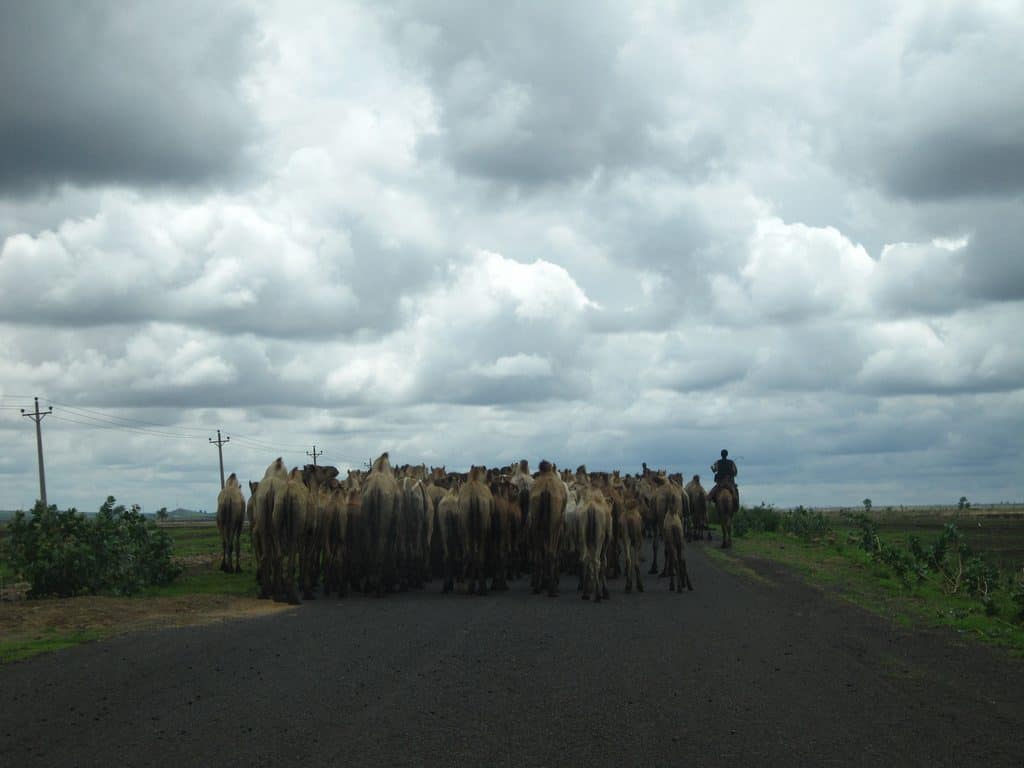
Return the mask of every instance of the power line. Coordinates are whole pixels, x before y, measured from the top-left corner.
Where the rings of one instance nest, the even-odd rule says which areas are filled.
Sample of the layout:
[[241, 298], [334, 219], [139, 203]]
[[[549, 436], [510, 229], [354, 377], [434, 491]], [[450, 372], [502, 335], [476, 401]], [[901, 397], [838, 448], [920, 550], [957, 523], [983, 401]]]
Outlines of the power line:
[[280, 444], [274, 445], [266, 441], [260, 439], [248, 437], [234, 433], [234, 439], [254, 444], [254, 447], [258, 447], [273, 450], [285, 450], [291, 452], [304, 451], [306, 446]]
[[317, 465], [317, 457], [324, 455], [322, 450], [318, 452], [315, 443], [312, 448], [312, 452], [307, 451], [306, 455], [312, 457], [314, 467], [318, 466]]
[[142, 425], [140, 427], [167, 431], [172, 429], [199, 433], [203, 435], [208, 434], [208, 429], [178, 425], [168, 425], [121, 416], [78, 406], [70, 406], [53, 401], [47, 401], [54, 405], [60, 407], [81, 417], [112, 422], [124, 422], [128, 425]]
[[[157, 422], [123, 416], [83, 406], [70, 405], [47, 399], [50, 407], [59, 406], [65, 413], [53, 417], [59, 421], [80, 426], [110, 430], [119, 430], [143, 436], [180, 440], [198, 440], [207, 435], [209, 430], [195, 427], [161, 424]], [[267, 439], [233, 433], [231, 441], [251, 450], [273, 452], [281, 454], [303, 452], [311, 456], [305, 446], [294, 444], [276, 444]], [[0, 408], [20, 410], [18, 406], [0, 406]], [[318, 458], [323, 453], [314, 446]], [[211, 439], [210, 443], [217, 443]]]
[[87, 419], [91, 417], [79, 415], [79, 419], [74, 419], [66, 417], [55, 417], [62, 421], [102, 429], [122, 430], [137, 434], [175, 439], [181, 439], [196, 440], [201, 439], [201, 436], [170, 433], [113, 423], [98, 420], [86, 421], [78, 420], [83, 418]]

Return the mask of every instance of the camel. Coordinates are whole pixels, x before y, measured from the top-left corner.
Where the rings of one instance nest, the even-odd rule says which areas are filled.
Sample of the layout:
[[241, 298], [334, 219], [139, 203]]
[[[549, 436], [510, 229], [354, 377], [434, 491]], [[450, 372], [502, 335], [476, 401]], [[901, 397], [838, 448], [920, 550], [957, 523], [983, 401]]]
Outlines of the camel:
[[397, 528], [397, 536], [398, 556], [400, 564], [400, 583], [403, 590], [410, 586], [422, 587], [427, 575], [425, 565], [429, 559], [429, 526], [432, 526], [433, 509], [430, 499], [422, 482], [414, 476], [406, 475], [399, 483], [400, 494], [399, 517]]
[[516, 489], [519, 514], [516, 523], [516, 543], [513, 555], [513, 561], [512, 565], [513, 575], [517, 578], [528, 563], [529, 551], [526, 533], [528, 525], [530, 498], [530, 493], [534, 480], [529, 471], [529, 462], [524, 458], [516, 465], [511, 475], [511, 482]]
[[735, 498], [731, 490], [728, 487], [720, 486], [715, 503], [722, 532], [722, 539], [721, 548], [730, 548], [732, 545], [732, 521], [736, 508]]
[[340, 599], [347, 594], [348, 578], [346, 553], [349, 520], [348, 491], [340, 485], [336, 484], [330, 490], [325, 512], [325, 522], [323, 540], [323, 569], [324, 573], [323, 588], [324, 595], [328, 596], [333, 590]]
[[697, 540], [701, 538], [706, 530], [710, 539], [710, 531], [708, 531], [707, 494], [701, 485], [699, 475], [693, 475], [691, 481], [685, 485], [685, 490], [690, 502], [694, 523], [694, 535]]
[[532, 562], [531, 586], [535, 595], [546, 588], [550, 596], [557, 596], [559, 588], [559, 548], [567, 499], [566, 487], [558, 477], [556, 467], [548, 461], [541, 461], [538, 475], [535, 479], [530, 494], [529, 521], [529, 533]]
[[373, 588], [378, 597], [384, 594], [385, 589], [393, 585], [397, 567], [397, 528], [401, 502], [399, 488], [389, 462], [389, 454], [385, 452], [375, 460], [363, 487], [362, 498], [362, 512], [364, 527], [364, 544], [367, 568], [368, 588]]
[[582, 570], [580, 566], [579, 534], [580, 508], [579, 496], [573, 485], [563, 480], [562, 484], [566, 494], [566, 504], [563, 519], [560, 553], [560, 569], [579, 577], [577, 592], [582, 589]]
[[280, 456], [268, 466], [263, 478], [258, 484], [253, 496], [254, 501], [251, 533], [254, 553], [257, 565], [257, 576], [260, 586], [260, 598], [269, 598], [273, 590], [274, 555], [273, 542], [273, 511], [278, 494], [283, 493], [288, 477], [288, 472]]
[[460, 536], [458, 499], [459, 487], [457, 483], [453, 483], [439, 502], [437, 510], [438, 539], [442, 550], [444, 574], [443, 592], [451, 592], [454, 588], [455, 574], [460, 574], [460, 581], [463, 566], [462, 545]]
[[681, 505], [681, 517], [683, 521], [684, 529], [684, 535], [687, 541], [691, 541], [693, 536], [693, 530], [694, 526], [693, 521], [692, 509], [689, 498], [683, 486], [681, 474], [675, 473], [669, 476], [669, 482], [674, 488], [678, 489]]
[[306, 464], [301, 471], [302, 479], [309, 492], [310, 504], [307, 516], [304, 521], [300, 545], [299, 562], [300, 582], [305, 600], [314, 599], [314, 591], [320, 578], [328, 515], [328, 507], [330, 503], [332, 492], [331, 486], [338, 474], [338, 469], [332, 466]]
[[[662, 471], [650, 476], [653, 486], [653, 491], [650, 502], [651, 516], [656, 523], [655, 531], [664, 531], [664, 522], [666, 514], [673, 512], [679, 515], [680, 522], [683, 521], [686, 508], [681, 487], [667, 478], [666, 474]], [[654, 553], [655, 563], [650, 572], [657, 573], [656, 563], [657, 551], [657, 535], [654, 537]], [[667, 562], [659, 576], [669, 575]]]
[[507, 591], [512, 562], [518, 542], [518, 523], [519, 517], [518, 490], [505, 475], [494, 479], [490, 484], [494, 504], [491, 522], [490, 553], [489, 558], [491, 565], [492, 578], [491, 589], [497, 591]]
[[663, 530], [670, 581], [669, 590], [681, 593], [684, 585], [690, 591], [694, 590], [687, 571], [684, 552], [685, 540], [682, 519], [678, 507], [672, 507], [666, 511], [663, 524]]
[[362, 512], [362, 493], [359, 481], [353, 482], [351, 476], [346, 483], [348, 487], [346, 494], [347, 525], [346, 548], [346, 567], [349, 585], [358, 591], [362, 591], [367, 580], [366, 563], [366, 534], [365, 522]]
[[[240, 573], [240, 542], [246, 507], [246, 503], [235, 472], [230, 474], [218, 496], [216, 518], [222, 544], [222, 555], [221, 570], [230, 573]], [[234, 551], [234, 566], [232, 566], [232, 547]]]
[[442, 576], [444, 567], [443, 543], [439, 517], [440, 501], [446, 496], [447, 488], [437, 483], [445, 481], [443, 477], [439, 478], [433, 473], [428, 480], [425, 489], [430, 502], [429, 517], [428, 544], [426, 548], [428, 581], [432, 576]]
[[620, 565], [619, 554], [623, 546], [624, 541], [620, 535], [620, 519], [624, 512], [624, 505], [623, 488], [617, 472], [610, 475], [603, 472], [594, 474], [598, 486], [604, 494], [610, 505], [612, 519], [611, 538], [607, 560], [607, 578], [614, 579], [620, 575]]
[[656, 490], [656, 479], [664, 476], [653, 473], [644, 464], [645, 474], [636, 482], [636, 491], [641, 503], [640, 509], [644, 527], [652, 536], [652, 563], [649, 574], [658, 574], [658, 564], [657, 560], [658, 546], [658, 540], [662, 527], [663, 517], [658, 514], [654, 504], [654, 497]]
[[262, 555], [262, 547], [257, 551], [257, 542], [254, 533], [255, 499], [255, 495], [259, 485], [259, 481], [248, 481], [250, 492], [250, 496], [246, 505], [246, 520], [249, 526], [250, 542], [253, 555], [254, 565], [258, 582]]
[[607, 556], [611, 535], [612, 519], [610, 505], [600, 490], [592, 487], [584, 492], [579, 511], [578, 538], [578, 550], [580, 554], [582, 598], [587, 601], [593, 593], [595, 604], [603, 598], [608, 599], [609, 595], [606, 582], [607, 564]]
[[641, 576], [640, 563], [643, 542], [642, 523], [638, 502], [634, 500], [630, 507], [630, 500], [626, 502], [626, 509], [620, 519], [622, 532], [620, 536], [624, 546], [626, 579], [625, 590], [628, 593], [632, 591], [635, 578], [637, 591], [643, 592], [644, 588]]
[[486, 468], [482, 466], [472, 466], [470, 472], [469, 479], [460, 489], [458, 496], [458, 503], [461, 538], [464, 544], [464, 576], [467, 580], [468, 594], [474, 594], [474, 586], [481, 596], [487, 594], [486, 577], [487, 555], [494, 502], [490, 489], [485, 485]]
[[271, 536], [274, 594], [275, 599], [283, 599], [294, 605], [300, 603], [296, 586], [295, 568], [306, 534], [307, 519], [313, 514], [311, 494], [303, 480], [303, 470], [296, 467], [291, 472], [282, 492], [276, 495], [272, 516]]

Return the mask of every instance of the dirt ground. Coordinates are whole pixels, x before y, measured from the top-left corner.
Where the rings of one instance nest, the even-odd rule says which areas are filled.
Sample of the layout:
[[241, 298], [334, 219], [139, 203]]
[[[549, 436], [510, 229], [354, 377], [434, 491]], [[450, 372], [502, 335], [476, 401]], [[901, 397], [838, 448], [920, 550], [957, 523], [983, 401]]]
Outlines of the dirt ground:
[[230, 619], [261, 616], [285, 610], [287, 606], [253, 598], [218, 595], [187, 595], [178, 597], [126, 598], [87, 596], [60, 599], [28, 600], [0, 603], [0, 637], [7, 641], [29, 641], [60, 633], [92, 631], [107, 636], [138, 630], [178, 627], [206, 624]]

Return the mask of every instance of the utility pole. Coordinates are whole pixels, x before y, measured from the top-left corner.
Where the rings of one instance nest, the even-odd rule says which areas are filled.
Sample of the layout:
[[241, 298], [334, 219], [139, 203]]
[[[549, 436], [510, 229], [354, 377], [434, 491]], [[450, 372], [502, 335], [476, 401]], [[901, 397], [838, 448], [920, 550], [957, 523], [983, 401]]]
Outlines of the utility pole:
[[220, 477], [221, 489], [223, 490], [225, 482], [224, 477], [222, 446], [226, 443], [230, 441], [230, 437], [221, 438], [221, 430], [217, 429], [217, 439], [215, 440], [209, 437], [209, 443], [217, 445], [218, 449], [220, 472]]
[[316, 446], [314, 444], [311, 452], [306, 452], [306, 456], [311, 456], [313, 459], [313, 467], [317, 466], [317, 457], [323, 455], [323, 451], [317, 452]]
[[26, 412], [25, 409], [21, 409], [21, 414], [25, 417], [31, 418], [36, 423], [37, 449], [40, 490], [40, 498], [44, 508], [47, 508], [47, 498], [45, 480], [45, 474], [41, 433], [41, 422], [43, 418], [53, 412], [52, 405], [47, 411], [41, 412], [39, 409], [39, 403], [38, 396], [34, 398], [35, 406], [33, 412]]

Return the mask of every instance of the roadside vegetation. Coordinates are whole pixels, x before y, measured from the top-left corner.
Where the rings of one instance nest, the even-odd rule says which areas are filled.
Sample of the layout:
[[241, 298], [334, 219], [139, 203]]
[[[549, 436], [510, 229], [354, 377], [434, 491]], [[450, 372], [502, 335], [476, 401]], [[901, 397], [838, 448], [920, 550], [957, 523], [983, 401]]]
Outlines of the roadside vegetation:
[[[790, 566], [810, 582], [820, 585], [867, 609], [886, 616], [905, 626], [948, 626], [963, 634], [1024, 653], [1024, 517], [993, 520], [962, 516], [955, 519], [936, 517], [927, 521], [881, 514], [849, 513], [837, 517], [801, 507], [781, 511], [765, 504], [741, 510], [734, 519], [734, 553], [744, 560], [763, 557]], [[998, 542], [984, 532], [985, 528], [997, 528], [1001, 533]], [[730, 556], [709, 548], [714, 558], [729, 561]]]
[[95, 516], [86, 516], [73, 508], [63, 511], [37, 503], [29, 515], [19, 511], [7, 527], [5, 542], [9, 568], [30, 583], [28, 597], [68, 597], [85, 594], [131, 595], [149, 586], [168, 584], [180, 574], [183, 569], [171, 560], [172, 545], [170, 538], [134, 506], [117, 505], [114, 497], [108, 497]]
[[189, 624], [240, 615], [260, 615], [279, 607], [255, 600], [257, 590], [247, 535], [242, 537], [242, 574], [227, 574], [216, 568], [220, 558], [220, 537], [214, 522], [156, 522], [142, 515], [136, 506], [126, 507], [110, 497], [94, 515], [38, 505], [29, 513], [19, 512], [0, 529], [0, 586], [5, 598], [0, 605], [0, 663], [21, 660], [43, 652], [97, 640], [130, 630]]

